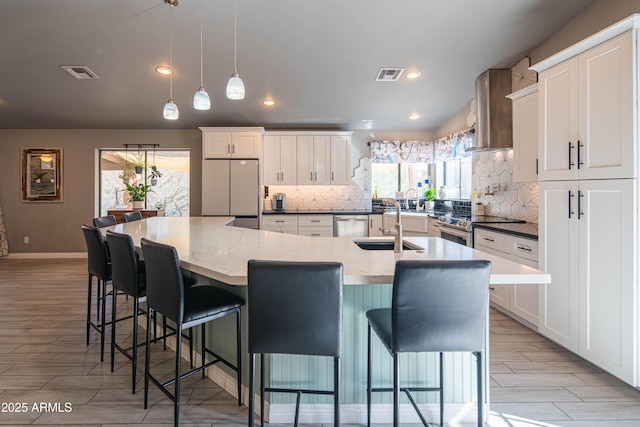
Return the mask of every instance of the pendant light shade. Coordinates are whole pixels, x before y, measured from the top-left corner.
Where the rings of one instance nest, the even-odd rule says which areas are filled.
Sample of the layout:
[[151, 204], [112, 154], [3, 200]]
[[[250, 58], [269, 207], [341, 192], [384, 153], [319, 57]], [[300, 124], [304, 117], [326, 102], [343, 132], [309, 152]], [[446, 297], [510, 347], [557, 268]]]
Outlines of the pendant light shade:
[[242, 80], [239, 76], [237, 72], [234, 72], [230, 78], [227, 84], [226, 89], [226, 95], [228, 99], [235, 100], [240, 100], [244, 99], [245, 95], [245, 88], [244, 84]]
[[194, 94], [193, 103], [194, 108], [198, 110], [209, 110], [211, 106], [210, 98], [208, 94], [204, 88], [203, 81], [203, 14], [204, 0], [201, 0], [200, 23], [200, 87], [196, 93]]
[[240, 100], [244, 99], [245, 95], [245, 88], [244, 84], [242, 80], [239, 76], [237, 70], [237, 8], [236, 6], [237, 0], [234, 0], [234, 71], [229, 80], [226, 87], [226, 95], [228, 99], [235, 100]]
[[164, 104], [163, 113], [163, 118], [169, 120], [177, 120], [179, 117], [179, 111], [178, 106], [174, 103], [173, 99], [169, 99], [165, 105]]

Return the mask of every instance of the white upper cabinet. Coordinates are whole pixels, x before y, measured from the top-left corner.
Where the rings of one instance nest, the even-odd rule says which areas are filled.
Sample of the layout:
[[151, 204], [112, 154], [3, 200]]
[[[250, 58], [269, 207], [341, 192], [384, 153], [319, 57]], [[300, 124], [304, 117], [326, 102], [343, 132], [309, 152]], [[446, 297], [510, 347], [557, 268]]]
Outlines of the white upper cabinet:
[[264, 136], [263, 149], [263, 159], [264, 185], [297, 185], [297, 137], [294, 135], [269, 135], [268, 133]]
[[514, 166], [512, 181], [516, 182], [536, 182], [538, 179], [537, 173], [538, 139], [538, 95], [537, 91], [538, 85], [536, 84], [509, 95], [508, 97], [513, 100], [512, 106], [513, 122], [513, 144]]
[[203, 134], [203, 159], [213, 159], [236, 158], [256, 159], [260, 157], [262, 135], [264, 130], [261, 128], [200, 128]]
[[636, 72], [634, 61], [635, 31], [629, 31], [549, 68], [533, 68], [539, 71], [539, 177], [539, 181], [585, 179], [610, 179], [636, 177], [636, 145], [634, 141], [634, 76]]
[[350, 153], [351, 151], [350, 136], [331, 136], [331, 184], [336, 185], [350, 185], [351, 175]]
[[297, 185], [346, 185], [350, 183], [350, 166], [351, 132], [337, 134], [306, 134], [297, 136], [297, 153], [298, 157], [297, 174]]

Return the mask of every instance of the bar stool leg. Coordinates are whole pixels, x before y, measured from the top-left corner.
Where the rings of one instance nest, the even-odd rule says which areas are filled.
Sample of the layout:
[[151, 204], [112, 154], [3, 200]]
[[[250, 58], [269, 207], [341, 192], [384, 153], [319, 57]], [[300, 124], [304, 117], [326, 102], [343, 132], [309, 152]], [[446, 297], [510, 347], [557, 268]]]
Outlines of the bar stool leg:
[[116, 310], [117, 298], [112, 298], [112, 302], [111, 325], [111, 343], [110, 347], [111, 365], [111, 372], [114, 372], [115, 347], [116, 333], [116, 315], [115, 317]]
[[176, 351], [175, 374], [175, 388], [174, 395], [175, 399], [174, 404], [174, 423], [175, 427], [179, 427], [179, 419], [180, 397], [181, 355], [182, 333], [182, 325], [177, 323], [176, 328], [177, 332], [176, 337], [177, 342], [176, 345]]
[[439, 392], [440, 408], [440, 426], [444, 426], [443, 422], [444, 416], [444, 388], [443, 383], [444, 379], [443, 368], [443, 352], [440, 352], [439, 357], [439, 380], [440, 388]]
[[261, 408], [261, 412], [260, 416], [261, 420], [261, 427], [264, 427], [264, 423], [265, 391], [265, 356], [261, 352], [260, 357], [260, 374], [261, 378], [260, 383], [260, 390]]
[[483, 357], [482, 352], [475, 353], [476, 358], [477, 372], [477, 405], [478, 427], [482, 427], [484, 424], [483, 398], [483, 380], [482, 365]]
[[150, 331], [151, 322], [150, 318], [152, 310], [148, 305], [147, 308], [147, 320], [145, 354], [145, 362], [144, 385], [144, 409], [147, 409], [148, 403], [149, 376], [150, 366], [150, 340], [151, 336]]
[[334, 427], [340, 427], [340, 358], [335, 356], [334, 361]]
[[255, 354], [251, 353], [249, 355], [249, 400], [248, 407], [249, 405], [248, 423], [248, 427], [254, 427], [254, 418], [255, 400], [254, 396], [255, 384]]
[[393, 366], [394, 364], [393, 373], [393, 427], [399, 427], [399, 406], [400, 386], [399, 363], [399, 357], [397, 353], [393, 353]]
[[[133, 332], [132, 367], [132, 394], [135, 394], [136, 390], [135, 388], [137, 368], [138, 352], [138, 317], [139, 303], [138, 298], [134, 298]], [[111, 325], [115, 329], [115, 325]]]
[[92, 280], [93, 276], [90, 272], [88, 275], [88, 296], [87, 313], [86, 340], [86, 344], [89, 345], [90, 335], [91, 311], [92, 289]]
[[238, 396], [238, 406], [242, 406], [242, 357], [241, 334], [241, 316], [239, 308], [236, 314], [236, 332], [237, 354], [237, 363], [236, 361], [237, 369], [237, 374]]
[[[204, 322], [201, 326], [201, 366], [205, 366], [205, 335], [206, 337], [205, 328], [205, 324]], [[202, 379], [206, 378], [205, 377], [205, 369], [202, 369]]]
[[368, 336], [367, 355], [367, 427], [371, 427], [371, 411], [372, 389], [372, 377], [371, 373], [372, 359], [372, 342], [371, 327], [368, 323], [368, 331], [367, 338]]
[[101, 362], [105, 361], [104, 360], [105, 335], [106, 327], [106, 281], [100, 280], [102, 284], [102, 298], [101, 307], [102, 311], [101, 316], [101, 328], [100, 326], [101, 334], [100, 348], [101, 354]]

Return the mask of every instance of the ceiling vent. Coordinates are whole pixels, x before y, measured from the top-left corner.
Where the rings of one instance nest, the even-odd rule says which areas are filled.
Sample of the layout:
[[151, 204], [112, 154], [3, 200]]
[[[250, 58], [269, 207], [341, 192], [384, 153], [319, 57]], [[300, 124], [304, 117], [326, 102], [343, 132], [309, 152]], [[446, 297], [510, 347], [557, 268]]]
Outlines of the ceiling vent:
[[384, 82], [398, 81], [404, 70], [404, 68], [381, 68], [376, 77], [376, 81], [386, 81]]
[[75, 78], [78, 79], [100, 79], [89, 67], [85, 66], [60, 66]]

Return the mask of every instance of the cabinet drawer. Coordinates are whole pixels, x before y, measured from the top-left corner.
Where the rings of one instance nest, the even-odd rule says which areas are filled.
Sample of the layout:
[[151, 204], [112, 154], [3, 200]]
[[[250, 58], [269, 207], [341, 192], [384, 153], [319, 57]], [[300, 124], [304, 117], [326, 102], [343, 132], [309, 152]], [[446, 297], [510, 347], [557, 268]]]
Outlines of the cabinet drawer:
[[298, 227], [298, 234], [303, 236], [316, 237], [333, 237], [333, 227], [319, 227]]
[[477, 229], [474, 234], [474, 247], [482, 250], [482, 247], [485, 247], [502, 252], [507, 253], [509, 252], [509, 236], [499, 233], [483, 230]]
[[511, 246], [509, 252], [515, 257], [537, 262], [538, 260], [538, 242], [534, 240], [515, 237], [512, 237], [511, 242]]
[[277, 226], [279, 227], [284, 226], [288, 226], [297, 227], [298, 223], [298, 217], [294, 215], [263, 215], [262, 220], [263, 226], [264, 228]]
[[320, 226], [333, 227], [333, 215], [298, 215], [298, 227], [307, 227], [309, 226], [316, 227]]

